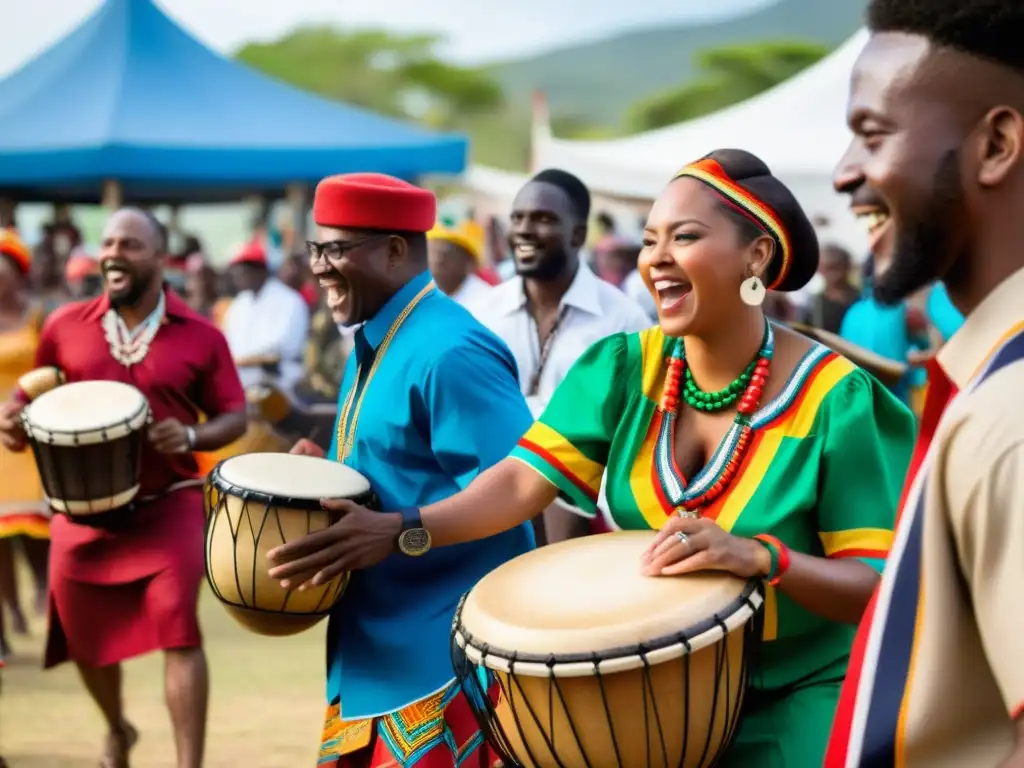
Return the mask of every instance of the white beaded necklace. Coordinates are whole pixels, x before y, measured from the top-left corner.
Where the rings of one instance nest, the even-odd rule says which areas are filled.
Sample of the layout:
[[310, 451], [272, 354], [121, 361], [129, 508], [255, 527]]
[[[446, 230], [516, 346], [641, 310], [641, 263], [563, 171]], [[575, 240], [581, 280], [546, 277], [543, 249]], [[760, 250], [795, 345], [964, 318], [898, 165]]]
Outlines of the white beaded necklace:
[[105, 337], [108, 343], [112, 357], [127, 368], [140, 363], [145, 359], [152, 341], [159, 330], [165, 315], [166, 305], [165, 294], [161, 292], [156, 309], [134, 330], [129, 330], [123, 319], [113, 305], [105, 314], [102, 321]]

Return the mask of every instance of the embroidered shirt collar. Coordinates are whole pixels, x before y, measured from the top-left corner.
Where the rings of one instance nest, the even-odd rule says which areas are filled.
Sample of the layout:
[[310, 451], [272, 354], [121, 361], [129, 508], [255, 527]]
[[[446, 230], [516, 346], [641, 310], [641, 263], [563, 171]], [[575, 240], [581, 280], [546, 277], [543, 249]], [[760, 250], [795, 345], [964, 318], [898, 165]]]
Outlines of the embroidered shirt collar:
[[[596, 316], [603, 315], [599, 292], [600, 288], [599, 279], [586, 264], [581, 262], [571, 284], [562, 298], [560, 306], [568, 306]], [[525, 308], [526, 298], [523, 277], [517, 276], [507, 281], [508, 287], [503, 290], [498, 302], [498, 311], [503, 314], [513, 314]]]
[[376, 350], [382, 341], [393, 323], [407, 306], [431, 280], [430, 272], [425, 270], [411, 280], [390, 298], [376, 314], [362, 325], [362, 330], [366, 340], [372, 349]]
[[1020, 269], [997, 287], [966, 319], [959, 331], [943, 346], [937, 357], [939, 363], [952, 381], [962, 390], [976, 377], [994, 352], [1012, 335], [1024, 329], [1024, 311], [1021, 307], [1020, 298], [1024, 291], [1024, 269]]

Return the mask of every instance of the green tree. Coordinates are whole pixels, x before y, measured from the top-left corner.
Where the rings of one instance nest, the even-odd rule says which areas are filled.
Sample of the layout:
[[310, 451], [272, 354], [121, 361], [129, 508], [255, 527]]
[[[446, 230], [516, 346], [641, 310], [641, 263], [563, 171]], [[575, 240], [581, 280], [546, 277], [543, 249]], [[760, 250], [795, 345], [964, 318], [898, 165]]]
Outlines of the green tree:
[[816, 43], [792, 41], [770, 41], [740, 45], [732, 45], [709, 49], [697, 53], [695, 58], [701, 74], [695, 81], [648, 97], [634, 104], [627, 112], [625, 123], [628, 131], [633, 132], [657, 129], [708, 114], [756, 95], [784, 81], [824, 57], [829, 52], [826, 47]]
[[341, 31], [323, 26], [301, 28], [273, 42], [248, 44], [237, 52], [237, 59], [273, 77], [328, 98], [367, 108], [386, 115], [417, 120], [437, 128], [452, 129], [466, 118], [500, 108], [504, 102], [500, 86], [482, 69], [454, 66], [438, 60], [434, 52], [441, 39], [431, 35], [396, 35], [380, 30]]

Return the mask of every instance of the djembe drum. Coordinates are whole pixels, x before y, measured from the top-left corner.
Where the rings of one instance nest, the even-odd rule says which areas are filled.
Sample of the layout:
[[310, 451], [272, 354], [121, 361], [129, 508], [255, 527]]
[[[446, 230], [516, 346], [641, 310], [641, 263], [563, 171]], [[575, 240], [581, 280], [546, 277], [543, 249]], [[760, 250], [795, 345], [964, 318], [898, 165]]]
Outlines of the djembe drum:
[[276, 636], [296, 634], [311, 627], [324, 618], [341, 597], [349, 580], [348, 574], [339, 575], [326, 584], [301, 591], [284, 588], [267, 574], [271, 566], [266, 553], [279, 546], [336, 523], [338, 515], [321, 508], [321, 498], [346, 499], [375, 510], [378, 502], [366, 478], [343, 464], [325, 459], [282, 453], [258, 453], [232, 457], [218, 464], [210, 474], [206, 490], [207, 525], [205, 538], [207, 579], [215, 595], [238, 622], [257, 634]]
[[465, 596], [454, 617], [452, 651], [455, 671], [485, 733], [506, 764], [537, 768], [706, 768], [724, 752], [735, 733], [748, 679], [750, 654], [760, 636], [761, 583], [718, 573], [651, 578], [640, 575], [640, 557], [655, 535], [650, 532], [618, 532], [567, 541], [528, 552], [487, 575]]
[[128, 505], [135, 499], [140, 487], [141, 456], [146, 428], [152, 418], [149, 405], [143, 394], [131, 385], [110, 381], [87, 381], [62, 385], [38, 395], [22, 412], [21, 418], [28, 441], [34, 452], [44, 491], [52, 508], [82, 522]]

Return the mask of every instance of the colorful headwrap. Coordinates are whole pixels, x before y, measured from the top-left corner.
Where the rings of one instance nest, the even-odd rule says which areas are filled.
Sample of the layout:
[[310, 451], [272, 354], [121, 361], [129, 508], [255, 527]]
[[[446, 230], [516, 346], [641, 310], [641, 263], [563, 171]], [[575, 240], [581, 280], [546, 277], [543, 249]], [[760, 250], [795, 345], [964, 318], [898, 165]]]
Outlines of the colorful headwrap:
[[427, 233], [434, 225], [437, 213], [436, 197], [432, 192], [387, 175], [375, 173], [354, 173], [325, 178], [317, 186], [314, 197], [313, 212], [314, 220], [318, 225], [346, 229], [365, 229], [389, 232], [404, 232]]
[[482, 262], [483, 243], [476, 237], [475, 229], [467, 226], [471, 222], [465, 222], [454, 229], [440, 225], [436, 226], [427, 234], [428, 240], [443, 241], [460, 247], [470, 255], [478, 265]]
[[772, 290], [793, 291], [805, 286], [817, 271], [819, 254], [818, 240], [813, 226], [794, 196], [782, 182], [772, 175], [770, 170], [758, 157], [742, 150], [724, 149], [713, 152], [701, 159], [682, 168], [672, 179], [687, 177], [701, 181], [716, 192], [726, 204], [744, 216], [776, 242], [776, 253], [765, 277], [766, 286]]
[[6, 256], [11, 259], [23, 275], [27, 275], [30, 271], [31, 259], [31, 252], [18, 235], [11, 229], [0, 229], [0, 254]]

